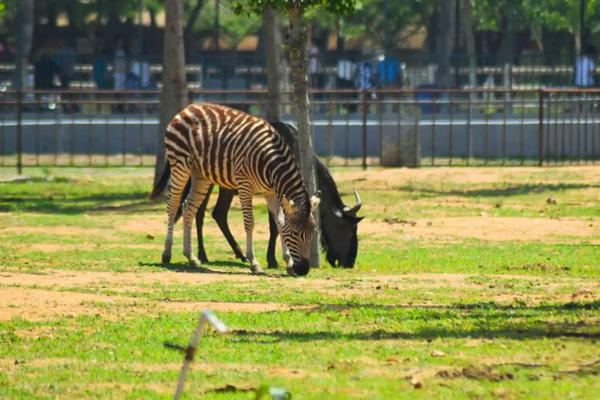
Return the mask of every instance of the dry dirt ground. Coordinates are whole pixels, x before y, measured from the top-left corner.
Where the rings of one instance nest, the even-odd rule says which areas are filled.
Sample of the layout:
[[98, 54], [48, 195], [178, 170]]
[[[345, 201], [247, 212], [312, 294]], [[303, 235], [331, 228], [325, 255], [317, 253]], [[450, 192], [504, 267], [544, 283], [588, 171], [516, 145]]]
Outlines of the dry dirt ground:
[[[525, 302], [531, 305], [546, 301], [600, 300], [600, 282], [577, 278], [561, 278], [549, 283], [542, 278], [522, 275], [485, 275], [489, 279], [497, 278], [502, 282], [517, 280], [528, 283], [530, 289], [525, 293], [516, 293], [500, 285], [495, 286], [486, 281], [479, 282], [475, 274], [443, 274], [429, 273], [394, 275], [375, 275], [349, 278], [311, 279], [286, 279], [278, 275], [256, 276], [215, 271], [215, 273], [186, 273], [169, 271], [152, 273], [74, 271], [59, 270], [46, 270], [34, 274], [15, 271], [0, 272], [0, 320], [9, 320], [15, 317], [33, 321], [85, 314], [100, 315], [112, 319], [148, 311], [161, 312], [193, 311], [206, 308], [224, 312], [257, 312], [294, 310], [298, 309], [313, 310], [319, 308], [317, 304], [292, 305], [274, 302], [219, 302], [175, 301], [168, 299], [152, 299], [136, 296], [136, 292], [146, 295], [154, 291], [153, 285], [192, 285], [200, 291], [207, 285], [224, 283], [252, 287], [254, 283], [266, 282], [281, 289], [318, 291], [329, 296], [350, 298], [354, 296], [377, 295], [383, 300], [387, 295], [380, 291], [389, 289], [397, 293], [417, 290], [426, 291], [431, 288], [453, 290], [457, 297], [461, 290], [482, 290], [486, 300], [500, 303]], [[440, 305], [430, 301], [417, 305], [411, 301], [397, 306], [436, 307]], [[108, 290], [109, 294], [97, 293]]]

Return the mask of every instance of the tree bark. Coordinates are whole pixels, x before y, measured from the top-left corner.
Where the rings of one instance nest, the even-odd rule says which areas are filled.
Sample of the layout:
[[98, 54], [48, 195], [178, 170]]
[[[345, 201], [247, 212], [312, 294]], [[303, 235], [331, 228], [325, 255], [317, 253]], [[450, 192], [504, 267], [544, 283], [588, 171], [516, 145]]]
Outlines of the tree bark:
[[455, 0], [441, 0], [441, 8], [438, 20], [438, 37], [436, 41], [436, 50], [438, 62], [438, 69], [436, 75], [436, 82], [438, 86], [445, 88], [450, 87], [452, 83], [451, 64], [451, 57], [454, 45], [455, 21]]
[[472, 7], [471, 0], [462, 0], [461, 14], [462, 13], [461, 19], [464, 26], [463, 33], [464, 31], [465, 44], [468, 61], [469, 81], [469, 86], [474, 89], [477, 85], [476, 76], [476, 65], [475, 42], [475, 37], [473, 29], [472, 12]]
[[190, 13], [185, 25], [184, 31], [185, 39], [185, 48], [189, 62], [189, 57], [191, 53], [192, 48], [191, 44], [194, 26], [196, 22], [205, 3], [205, 0], [197, 0], [193, 8]]
[[[309, 108], [307, 62], [306, 54], [307, 32], [303, 15], [303, 9], [297, 5], [290, 5], [287, 10], [290, 26], [288, 44], [290, 68], [292, 77], [293, 95], [293, 106], [295, 117], [298, 127], [298, 136], [300, 158], [299, 162], [305, 186], [311, 197], [316, 191], [316, 186], [314, 166], [314, 154], [312, 142]], [[311, 267], [319, 267], [318, 237], [320, 233], [316, 233], [311, 248]], [[312, 211], [318, 223], [318, 208]]]
[[27, 84], [27, 70], [33, 35], [34, 11], [34, 0], [22, 0], [17, 3], [16, 25], [15, 29], [17, 34], [16, 45], [15, 75], [13, 81], [15, 90], [20, 90], [26, 88]]
[[153, 31], [157, 29], [156, 10], [153, 8], [152, 7], [148, 7], [148, 10], [150, 18], [150, 25]]
[[176, 113], [180, 111], [188, 102], [185, 68], [183, 33], [183, 0], [168, 0], [166, 3], [166, 21], [164, 35], [163, 70], [162, 83], [162, 88], [160, 100], [160, 117], [159, 128], [157, 138], [157, 158], [155, 172], [155, 184], [161, 176], [165, 163], [164, 130], [166, 126]]
[[268, 121], [280, 121], [280, 116], [281, 90], [281, 85], [283, 76], [282, 72], [281, 53], [281, 33], [278, 14], [276, 10], [268, 6], [263, 13], [263, 29], [265, 41], [265, 53], [267, 77], [267, 98], [266, 117]]

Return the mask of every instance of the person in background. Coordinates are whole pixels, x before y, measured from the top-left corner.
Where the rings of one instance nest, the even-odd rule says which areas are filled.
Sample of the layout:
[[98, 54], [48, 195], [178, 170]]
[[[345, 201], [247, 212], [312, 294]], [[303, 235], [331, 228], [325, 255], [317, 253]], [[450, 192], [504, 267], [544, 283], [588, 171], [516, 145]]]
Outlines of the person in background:
[[54, 62], [56, 66], [61, 89], [65, 90], [69, 89], [71, 80], [74, 78], [75, 72], [75, 60], [76, 52], [72, 44], [72, 40], [62, 39], [61, 44], [54, 58]]
[[113, 66], [113, 83], [114, 89], [124, 89], [127, 77], [128, 70], [127, 65], [127, 56], [125, 40], [122, 36], [117, 36], [115, 39], [115, 44]]
[[354, 87], [353, 79], [355, 74], [355, 66], [353, 62], [349, 60], [345, 59], [339, 59], [337, 65], [337, 80], [336, 84], [337, 88], [342, 89], [353, 89]]
[[[341, 59], [337, 61], [336, 76], [336, 87], [339, 89], [355, 89], [354, 83], [355, 71], [356, 70], [355, 65], [353, 62], [347, 59]], [[355, 112], [356, 108], [355, 104], [351, 104], [345, 108], [350, 112]], [[344, 98], [344, 95], [341, 95], [341, 98]]]
[[308, 50], [308, 70], [311, 81], [311, 87], [317, 89], [322, 87], [320, 80], [321, 67], [320, 52], [318, 47], [313, 40]]
[[357, 69], [357, 85], [358, 89], [362, 91], [364, 90], [368, 91], [373, 89], [374, 85], [373, 76], [373, 66], [371, 61], [366, 60], [359, 63]]
[[106, 90], [112, 87], [110, 80], [110, 75], [108, 71], [108, 64], [110, 57], [110, 51], [106, 46], [100, 55], [95, 58], [93, 65], [93, 76], [97, 89]]
[[378, 81], [381, 87], [396, 87], [401, 86], [401, 79], [400, 72], [401, 66], [399, 61], [395, 57], [391, 56], [386, 57], [382, 55], [378, 57], [377, 70]]
[[54, 62], [58, 78], [60, 82], [60, 88], [63, 92], [61, 95], [62, 99], [63, 109], [66, 112], [76, 112], [79, 110], [79, 106], [76, 101], [73, 101], [74, 98], [72, 93], [66, 93], [70, 89], [70, 85], [75, 75], [75, 65], [76, 51], [74, 47], [73, 38], [62, 38], [59, 43], [59, 47], [54, 58]]
[[575, 85], [580, 88], [586, 88], [594, 86], [594, 74], [596, 66], [593, 60], [594, 55], [595, 56], [596, 52], [595, 48], [591, 46], [588, 46], [581, 55], [576, 58], [575, 67]]
[[44, 91], [59, 88], [55, 83], [55, 79], [58, 74], [57, 67], [56, 67], [54, 54], [55, 50], [51, 39], [45, 39], [42, 43], [38, 50], [35, 53], [33, 58], [34, 70], [34, 89]]

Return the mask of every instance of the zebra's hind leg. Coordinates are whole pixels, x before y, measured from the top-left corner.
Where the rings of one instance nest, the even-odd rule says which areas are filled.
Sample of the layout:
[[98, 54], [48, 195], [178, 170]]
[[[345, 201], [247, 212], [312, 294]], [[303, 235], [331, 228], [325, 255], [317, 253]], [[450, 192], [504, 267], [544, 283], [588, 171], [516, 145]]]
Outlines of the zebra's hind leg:
[[184, 227], [183, 238], [183, 254], [189, 261], [190, 266], [200, 268], [200, 262], [193, 253], [192, 248], [192, 225], [199, 207], [204, 200], [211, 185], [210, 181], [192, 176], [192, 185], [184, 204], [183, 215], [183, 223]]
[[246, 258], [251, 262], [251, 271], [256, 274], [265, 274], [254, 254], [253, 241], [253, 229], [254, 225], [252, 203], [253, 191], [251, 185], [240, 184], [238, 188], [238, 192], [243, 214], [244, 223], [244, 227], [246, 235]]
[[171, 180], [169, 186], [169, 194], [167, 204], [167, 211], [168, 217], [167, 226], [167, 230], [164, 248], [162, 255], [162, 263], [167, 265], [171, 261], [173, 238], [173, 227], [175, 222], [176, 216], [181, 200], [183, 190], [192, 172], [184, 166], [179, 164], [175, 165], [171, 166]]

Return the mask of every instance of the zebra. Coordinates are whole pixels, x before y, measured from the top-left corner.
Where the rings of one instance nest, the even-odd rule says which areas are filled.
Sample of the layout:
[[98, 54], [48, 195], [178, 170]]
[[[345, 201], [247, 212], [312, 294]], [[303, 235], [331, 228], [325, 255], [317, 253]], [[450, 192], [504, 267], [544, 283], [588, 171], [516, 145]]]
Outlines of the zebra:
[[[351, 207], [344, 204], [338, 190], [335, 182], [326, 165], [315, 155], [314, 158], [317, 186], [320, 193], [319, 215], [321, 246], [324, 251], [327, 261], [333, 266], [342, 266], [346, 268], [352, 268], [356, 260], [358, 248], [357, 225], [364, 218], [356, 216], [362, 205], [358, 190], [354, 190], [356, 204]], [[230, 207], [236, 192], [225, 188], [219, 188], [217, 200], [212, 215], [238, 259], [247, 261], [243, 252], [230, 231], [227, 218]], [[276, 121], [268, 121], [284, 139], [296, 157], [299, 157], [297, 128], [292, 124]], [[203, 227], [205, 213], [212, 190], [211, 189], [199, 207], [196, 217], [196, 223], [198, 250], [198, 257], [202, 263], [208, 262], [203, 240]], [[277, 268], [278, 264], [275, 255], [275, 247], [278, 229], [274, 218], [269, 213], [269, 225], [270, 235], [267, 253], [268, 268]], [[184, 197], [188, 192], [192, 183], [188, 181], [184, 190]], [[182, 207], [177, 210], [176, 221], [182, 215]]]
[[186, 182], [191, 178], [191, 188], [184, 202], [183, 219], [183, 252], [192, 267], [200, 267], [200, 262], [192, 252], [191, 231], [192, 221], [213, 183], [228, 189], [237, 190], [242, 208], [246, 241], [246, 257], [249, 261], [251, 271], [256, 274], [264, 273], [254, 253], [252, 236], [254, 224], [252, 201], [254, 193], [262, 193], [266, 200], [269, 211], [274, 217], [282, 236], [284, 257], [289, 275], [306, 275], [309, 271], [310, 244], [317, 225], [311, 213], [318, 205], [320, 200], [317, 194], [310, 197], [303, 183], [300, 171], [292, 152], [281, 136], [265, 120], [225, 106], [207, 103], [189, 105], [177, 114], [167, 126], [165, 137], [166, 162], [162, 175], [154, 187], [150, 199], [156, 198], [165, 188], [170, 176], [169, 195], [167, 203], [168, 222], [162, 261], [165, 265], [170, 262], [175, 218]]

